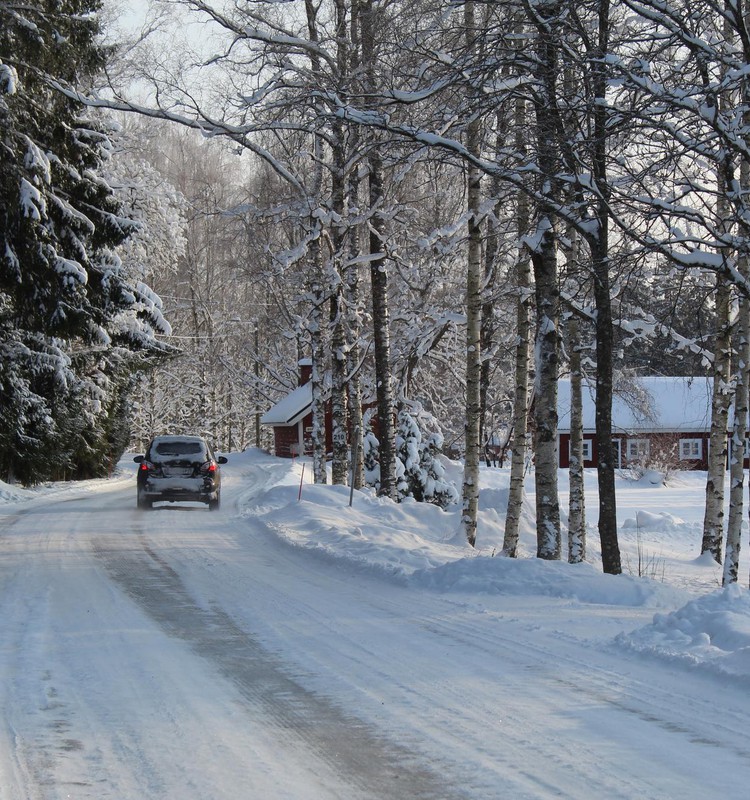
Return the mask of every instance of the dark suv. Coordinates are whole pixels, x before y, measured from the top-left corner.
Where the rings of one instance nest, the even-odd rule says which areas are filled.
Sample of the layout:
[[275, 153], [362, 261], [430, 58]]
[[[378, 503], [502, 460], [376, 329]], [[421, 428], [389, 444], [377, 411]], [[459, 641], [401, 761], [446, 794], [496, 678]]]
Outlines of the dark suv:
[[171, 435], [154, 437], [144, 455], [135, 456], [134, 461], [140, 464], [137, 476], [137, 504], [139, 509], [149, 509], [155, 501], [179, 502], [184, 501], [195, 501], [207, 503], [210, 510], [218, 510], [220, 502], [220, 471], [218, 465], [227, 463], [227, 459], [222, 456], [215, 458], [205, 440], [196, 436], [184, 436]]

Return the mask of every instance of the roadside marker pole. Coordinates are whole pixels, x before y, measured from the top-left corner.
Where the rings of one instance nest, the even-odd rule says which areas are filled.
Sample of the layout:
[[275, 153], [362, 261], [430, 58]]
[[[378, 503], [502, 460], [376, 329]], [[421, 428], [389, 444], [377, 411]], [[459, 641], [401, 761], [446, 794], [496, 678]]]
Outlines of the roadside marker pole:
[[298, 502], [301, 500], [302, 488], [305, 469], [305, 464], [303, 461], [302, 468], [300, 482], [298, 497]]

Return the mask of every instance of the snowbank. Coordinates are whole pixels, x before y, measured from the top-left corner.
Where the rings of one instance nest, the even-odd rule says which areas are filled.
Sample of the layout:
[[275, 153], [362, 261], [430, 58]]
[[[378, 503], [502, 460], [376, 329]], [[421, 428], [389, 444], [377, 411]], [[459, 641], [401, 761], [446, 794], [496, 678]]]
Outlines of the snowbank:
[[653, 623], [629, 634], [620, 634], [617, 638], [618, 643], [632, 650], [664, 659], [710, 669], [726, 675], [750, 680], [750, 592], [736, 584], [691, 601], [671, 613], [659, 613], [654, 616]]
[[13, 503], [20, 502], [34, 496], [32, 492], [0, 481], [0, 503]]
[[570, 565], [560, 561], [545, 561], [534, 558], [517, 559], [481, 557], [456, 561], [429, 571], [422, 571], [413, 575], [413, 582], [442, 592], [453, 591], [513, 595], [543, 596], [576, 600], [582, 603], [624, 606], [671, 606], [684, 600], [684, 592], [646, 578], [624, 575], [616, 576], [606, 575], [588, 563]]
[[[750, 678], [750, 594], [738, 586], [717, 593], [706, 587], [716, 586], [716, 564], [695, 557], [702, 517], [704, 474], [685, 474], [663, 487], [648, 482], [618, 481], [618, 502], [622, 510], [621, 541], [625, 571], [645, 556], [666, 566], [645, 578], [636, 574], [604, 575], [598, 565], [540, 561], [532, 556], [534, 548], [533, 476], [529, 478], [521, 528], [521, 551], [526, 557], [511, 559], [491, 556], [500, 550], [508, 492], [508, 470], [483, 470], [480, 507], [479, 550], [472, 549], [459, 537], [459, 508], [445, 512], [427, 503], [406, 502], [399, 504], [375, 496], [371, 491], [356, 492], [350, 508], [348, 487], [303, 485], [299, 501], [301, 466], [290, 464], [286, 476], [243, 512], [263, 519], [270, 530], [291, 545], [432, 591], [480, 595], [544, 597], [589, 605], [659, 609], [652, 624], [616, 638], [618, 646], [653, 656]], [[597, 559], [595, 535], [588, 537], [592, 558]], [[595, 475], [587, 475], [587, 490], [595, 485]]]

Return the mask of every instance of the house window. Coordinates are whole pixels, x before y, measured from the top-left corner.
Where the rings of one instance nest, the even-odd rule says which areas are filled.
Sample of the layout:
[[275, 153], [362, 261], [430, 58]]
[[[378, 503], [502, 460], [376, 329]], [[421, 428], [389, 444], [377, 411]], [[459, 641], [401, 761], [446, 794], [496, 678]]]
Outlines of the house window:
[[[592, 440], [588, 439], [584, 439], [582, 443], [582, 457], [584, 462], [592, 460]], [[569, 455], [573, 455], [572, 454], [571, 444], [569, 440]]]
[[679, 457], [683, 460], [701, 460], [703, 452], [703, 443], [702, 439], [681, 439], [679, 443]]
[[626, 449], [627, 459], [630, 461], [644, 461], [648, 459], [650, 451], [650, 443], [648, 439], [629, 439], [627, 442]]

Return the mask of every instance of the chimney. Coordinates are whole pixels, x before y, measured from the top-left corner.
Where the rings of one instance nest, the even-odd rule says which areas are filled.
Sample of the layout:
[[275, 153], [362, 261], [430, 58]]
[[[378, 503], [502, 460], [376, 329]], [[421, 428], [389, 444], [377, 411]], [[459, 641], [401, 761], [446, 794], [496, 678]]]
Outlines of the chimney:
[[312, 359], [308, 358], [304, 358], [299, 360], [298, 364], [299, 368], [299, 384], [300, 386], [304, 385], [310, 381], [312, 376]]

